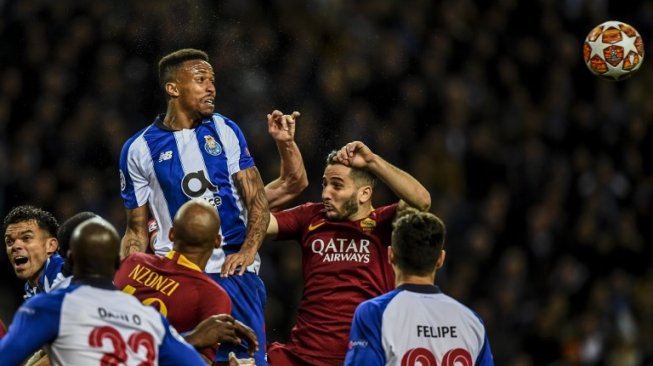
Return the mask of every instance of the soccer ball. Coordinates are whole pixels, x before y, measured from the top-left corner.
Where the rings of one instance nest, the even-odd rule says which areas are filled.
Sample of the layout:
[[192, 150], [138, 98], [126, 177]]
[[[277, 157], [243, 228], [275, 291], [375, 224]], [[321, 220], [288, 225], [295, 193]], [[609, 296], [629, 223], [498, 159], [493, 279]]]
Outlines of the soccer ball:
[[583, 47], [583, 54], [585, 63], [591, 72], [602, 78], [615, 81], [626, 79], [639, 69], [644, 59], [644, 47], [642, 38], [635, 28], [625, 23], [618, 21], [607, 21], [593, 28], [586, 38]]

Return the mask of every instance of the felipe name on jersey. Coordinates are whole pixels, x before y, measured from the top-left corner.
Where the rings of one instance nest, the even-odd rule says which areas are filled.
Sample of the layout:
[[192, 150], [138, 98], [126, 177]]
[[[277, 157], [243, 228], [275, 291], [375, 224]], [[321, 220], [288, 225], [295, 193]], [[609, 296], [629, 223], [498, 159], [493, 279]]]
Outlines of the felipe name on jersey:
[[369, 248], [370, 242], [368, 239], [359, 239], [359, 240], [348, 238], [332, 238], [326, 241], [318, 237], [311, 242], [311, 248], [312, 252], [321, 256], [323, 262], [333, 262], [344, 261], [364, 263], [370, 263], [370, 252]]
[[417, 325], [417, 337], [436, 338], [446, 338], [444, 337], [456, 338], [458, 337], [457, 330], [457, 326], [439, 326], [421, 325]]

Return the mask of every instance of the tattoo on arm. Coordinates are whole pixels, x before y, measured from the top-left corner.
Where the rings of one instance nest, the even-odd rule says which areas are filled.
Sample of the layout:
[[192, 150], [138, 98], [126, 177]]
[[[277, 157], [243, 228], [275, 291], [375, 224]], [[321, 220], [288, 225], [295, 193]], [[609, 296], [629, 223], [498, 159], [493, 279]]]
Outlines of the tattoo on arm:
[[246, 237], [244, 245], [247, 248], [254, 248], [258, 249], [261, 245], [265, 236], [269, 220], [269, 207], [261, 177], [256, 167], [251, 167], [236, 174], [235, 180], [237, 188], [241, 194], [248, 210], [248, 221]]
[[123, 258], [133, 253], [140, 252], [144, 252], [147, 248], [148, 241], [147, 226], [147, 220], [149, 216], [149, 210], [145, 205], [134, 209], [127, 210], [127, 229], [121, 241], [121, 256]]
[[124, 255], [127, 256], [134, 253], [143, 252], [145, 251], [146, 246], [138, 240], [136, 239], [129, 239], [125, 245], [124, 250]]

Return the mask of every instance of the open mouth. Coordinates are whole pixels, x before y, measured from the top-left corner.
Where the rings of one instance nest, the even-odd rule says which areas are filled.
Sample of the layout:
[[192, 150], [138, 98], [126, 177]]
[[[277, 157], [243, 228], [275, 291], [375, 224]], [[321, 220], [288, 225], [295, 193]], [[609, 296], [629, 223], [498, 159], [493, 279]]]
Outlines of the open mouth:
[[14, 257], [14, 264], [16, 268], [22, 267], [28, 263], [28, 258], [23, 256], [16, 256], [18, 257]]

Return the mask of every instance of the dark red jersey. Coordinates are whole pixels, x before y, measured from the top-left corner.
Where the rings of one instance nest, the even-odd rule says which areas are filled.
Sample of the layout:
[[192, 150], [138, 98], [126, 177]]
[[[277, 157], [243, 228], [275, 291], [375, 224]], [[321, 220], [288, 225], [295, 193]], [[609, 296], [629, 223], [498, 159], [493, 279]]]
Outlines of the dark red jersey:
[[287, 348], [295, 352], [331, 359], [344, 359], [346, 353], [351, 321], [357, 305], [363, 301], [387, 292], [394, 288], [394, 275], [387, 256], [387, 248], [390, 244], [392, 224], [397, 208], [396, 204], [377, 208], [365, 219], [354, 221], [329, 221], [323, 214], [324, 205], [320, 203], [308, 203], [275, 214], [279, 228], [277, 240], [296, 240], [301, 243], [302, 249], [304, 288], [296, 319]]
[[[151, 305], [158, 309], [160, 313], [166, 316], [171, 325], [182, 334], [193, 329], [202, 321], [210, 316], [224, 313], [231, 314], [231, 300], [225, 291], [196, 265], [174, 250], [167, 253], [165, 257], [143, 253], [136, 253], [129, 256], [124, 260], [114, 277], [114, 284], [124, 292], [134, 295], [145, 305]], [[216, 349], [204, 349], [200, 351], [210, 359], [214, 358]]]

